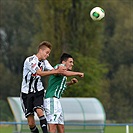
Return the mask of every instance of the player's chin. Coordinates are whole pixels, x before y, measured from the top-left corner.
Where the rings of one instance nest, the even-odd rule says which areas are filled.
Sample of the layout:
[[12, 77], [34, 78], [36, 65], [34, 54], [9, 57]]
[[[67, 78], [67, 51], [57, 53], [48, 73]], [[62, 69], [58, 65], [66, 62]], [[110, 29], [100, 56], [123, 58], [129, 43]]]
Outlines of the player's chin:
[[47, 59], [46, 55], [45, 57], [44, 55], [43, 60]]

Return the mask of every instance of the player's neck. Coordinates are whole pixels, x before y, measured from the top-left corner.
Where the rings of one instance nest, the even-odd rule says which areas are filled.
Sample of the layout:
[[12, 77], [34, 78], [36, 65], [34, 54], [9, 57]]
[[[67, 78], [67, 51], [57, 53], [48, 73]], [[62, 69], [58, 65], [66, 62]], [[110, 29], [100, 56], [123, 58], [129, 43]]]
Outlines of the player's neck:
[[38, 52], [36, 55], [38, 59], [38, 60], [42, 60], [40, 54]]

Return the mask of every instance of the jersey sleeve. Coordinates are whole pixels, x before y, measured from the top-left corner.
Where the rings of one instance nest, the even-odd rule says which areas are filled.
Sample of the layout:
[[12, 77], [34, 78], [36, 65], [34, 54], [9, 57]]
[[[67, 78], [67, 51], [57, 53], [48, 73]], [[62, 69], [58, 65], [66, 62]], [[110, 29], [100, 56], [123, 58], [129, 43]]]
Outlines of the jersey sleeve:
[[40, 69], [38, 65], [38, 62], [34, 59], [30, 60], [29, 57], [27, 60], [26, 58], [25, 64], [26, 62], [26, 66], [29, 70], [30, 71], [34, 74], [35, 74], [38, 69]]
[[63, 64], [57, 64], [57, 65], [53, 67], [56, 69], [58, 69], [59, 66], [66, 66]]
[[44, 70], [50, 70], [54, 69], [48, 61], [49, 60], [44, 60], [44, 66], [45, 64]]

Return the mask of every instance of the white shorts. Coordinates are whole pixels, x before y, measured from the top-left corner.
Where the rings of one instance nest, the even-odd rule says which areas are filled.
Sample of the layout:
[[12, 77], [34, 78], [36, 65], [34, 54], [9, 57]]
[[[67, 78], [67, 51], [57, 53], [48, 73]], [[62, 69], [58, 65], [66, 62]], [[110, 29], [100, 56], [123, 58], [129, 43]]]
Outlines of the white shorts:
[[47, 122], [50, 124], [63, 124], [64, 126], [64, 120], [63, 113], [60, 101], [58, 100], [60, 99], [54, 98], [48, 98], [44, 100], [44, 108], [46, 116]]

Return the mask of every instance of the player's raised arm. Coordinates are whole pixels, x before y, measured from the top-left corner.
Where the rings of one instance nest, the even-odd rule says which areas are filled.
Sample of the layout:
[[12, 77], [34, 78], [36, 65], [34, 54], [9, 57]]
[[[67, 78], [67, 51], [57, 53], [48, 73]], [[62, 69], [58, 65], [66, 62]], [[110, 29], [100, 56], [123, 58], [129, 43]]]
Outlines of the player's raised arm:
[[63, 74], [66, 69], [65, 67], [59, 67], [58, 69], [54, 69], [50, 71], [41, 71], [39, 68], [36, 72], [36, 74], [40, 75], [41, 76], [48, 76], [54, 74]]
[[69, 76], [75, 76], [84, 77], [84, 73], [80, 72], [68, 71], [66, 71], [66, 70], [62, 72], [62, 74], [68, 77]]

